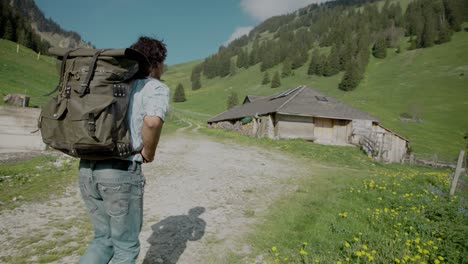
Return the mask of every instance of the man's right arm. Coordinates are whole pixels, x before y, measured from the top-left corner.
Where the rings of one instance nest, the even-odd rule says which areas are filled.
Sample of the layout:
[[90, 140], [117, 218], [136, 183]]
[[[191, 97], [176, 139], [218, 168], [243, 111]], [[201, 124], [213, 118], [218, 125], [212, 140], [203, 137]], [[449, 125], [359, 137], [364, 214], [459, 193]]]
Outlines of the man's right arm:
[[141, 134], [143, 143], [143, 149], [141, 150], [141, 154], [145, 162], [153, 162], [156, 150], [158, 144], [164, 121], [167, 110], [168, 110], [170, 93], [168, 88], [165, 84], [151, 81], [152, 82], [147, 83], [148, 87], [145, 87], [145, 94], [143, 97], [144, 116]]
[[159, 116], [145, 116], [143, 120], [142, 133], [143, 148], [141, 152], [144, 162], [153, 162], [156, 150], [159, 140], [163, 125], [163, 122]]

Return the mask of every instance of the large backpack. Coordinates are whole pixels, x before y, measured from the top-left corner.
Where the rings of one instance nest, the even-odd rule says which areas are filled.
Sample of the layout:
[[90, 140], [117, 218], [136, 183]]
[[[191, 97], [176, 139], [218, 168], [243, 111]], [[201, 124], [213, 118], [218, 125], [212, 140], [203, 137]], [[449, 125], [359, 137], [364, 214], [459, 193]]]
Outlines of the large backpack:
[[137, 78], [146, 76], [149, 64], [145, 56], [139, 52], [131, 49], [112, 49], [108, 50], [51, 48], [48, 52], [62, 61], [59, 72], [60, 80], [56, 90], [58, 94], [52, 98], [49, 102], [42, 106], [39, 121], [39, 126], [44, 143], [71, 156], [93, 160], [113, 158], [122, 158], [135, 154], [131, 145], [126, 116], [129, 101], [131, 82]]

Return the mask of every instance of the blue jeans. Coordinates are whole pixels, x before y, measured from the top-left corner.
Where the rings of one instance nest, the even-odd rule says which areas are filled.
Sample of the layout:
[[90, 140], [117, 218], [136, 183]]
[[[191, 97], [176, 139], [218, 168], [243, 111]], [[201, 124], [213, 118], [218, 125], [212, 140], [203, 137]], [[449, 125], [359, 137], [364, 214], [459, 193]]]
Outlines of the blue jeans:
[[142, 225], [143, 198], [145, 179], [141, 170], [141, 164], [137, 162], [113, 160], [97, 161], [81, 160], [79, 168], [79, 185], [82, 196], [88, 210], [89, 216], [94, 228], [94, 239], [90, 242], [86, 251], [80, 259], [80, 263], [87, 264], [100, 264], [107, 263], [112, 259], [112, 264], [135, 263], [140, 250], [139, 235]]

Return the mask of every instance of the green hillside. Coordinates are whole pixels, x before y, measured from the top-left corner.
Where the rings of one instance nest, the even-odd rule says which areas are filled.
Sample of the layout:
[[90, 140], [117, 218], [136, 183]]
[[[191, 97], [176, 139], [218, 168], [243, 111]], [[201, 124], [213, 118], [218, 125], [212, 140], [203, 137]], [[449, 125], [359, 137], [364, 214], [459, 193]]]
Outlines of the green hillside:
[[[25, 94], [31, 97], [30, 106], [37, 106], [47, 101], [47, 97], [41, 96], [51, 91], [57, 86], [58, 78], [56, 67], [56, 61], [54, 58], [43, 56], [38, 57], [37, 53], [20, 45], [18, 54], [17, 51], [17, 44], [7, 40], [0, 39], [0, 94], [2, 97], [10, 93], [18, 93]], [[1, 104], [4, 104], [2, 99]]]
[[[235, 75], [230, 77], [209, 79], [202, 78], [202, 89], [195, 91], [191, 91], [190, 75], [192, 69], [199, 61], [170, 66], [163, 78], [173, 90], [179, 82], [183, 84], [188, 101], [181, 103], [172, 103], [172, 107], [178, 111], [192, 116], [204, 122], [210, 117], [226, 110], [226, 100], [231, 91], [237, 92], [241, 102], [245, 95], [268, 95], [303, 84], [310, 86], [342, 100], [379, 118], [383, 125], [409, 139], [414, 151], [428, 158], [437, 153], [439, 159], [455, 159], [459, 150], [463, 145], [463, 135], [468, 129], [468, 121], [466, 117], [468, 110], [468, 32], [455, 33], [451, 42], [425, 49], [420, 49], [398, 53], [388, 50], [388, 58], [381, 60], [371, 58], [365, 77], [357, 89], [351, 92], [344, 92], [336, 88], [343, 73], [330, 77], [306, 76], [307, 65], [295, 70], [293, 76], [282, 79], [281, 87], [273, 89], [266, 85], [260, 85], [263, 75], [258, 65], [247, 70], [239, 69]], [[2, 96], [11, 93], [25, 93], [31, 97], [31, 105], [40, 105], [48, 99], [42, 95], [52, 90], [57, 83], [56, 62], [54, 58], [43, 56], [38, 60], [35, 52], [20, 46], [19, 53], [16, 53], [16, 44], [9, 41], [0, 40], [0, 89]], [[416, 114], [422, 122], [402, 122], [399, 118], [402, 113]], [[276, 70], [281, 71], [281, 66], [268, 70], [271, 77]]]
[[[198, 117], [205, 120], [209, 117], [226, 110], [226, 100], [231, 91], [237, 92], [242, 101], [245, 95], [268, 95], [303, 84], [310, 86], [342, 100], [379, 118], [383, 125], [409, 139], [414, 151], [429, 157], [436, 153], [440, 159], [455, 159], [463, 144], [463, 135], [468, 129], [468, 121], [466, 115], [468, 110], [468, 32], [455, 33], [451, 42], [429, 48], [402, 52], [398, 54], [389, 49], [387, 58], [381, 60], [372, 58], [367, 68], [364, 80], [353, 92], [346, 92], [336, 89], [343, 73], [332, 77], [307, 76], [307, 65], [296, 70], [293, 76], [282, 79], [282, 87], [273, 89], [266, 85], [260, 85], [263, 75], [258, 65], [247, 70], [238, 70], [237, 75], [223, 78], [202, 79], [202, 89], [195, 91], [190, 90], [190, 66], [197, 62], [172, 66], [164, 77], [173, 89], [179, 81], [184, 85], [188, 101], [181, 103], [173, 103], [173, 108], [186, 112], [190, 111], [198, 113]], [[402, 113], [415, 114], [420, 118], [421, 122], [402, 122], [399, 118]], [[276, 70], [280, 71], [282, 66], [277, 66], [269, 71], [271, 77]]]

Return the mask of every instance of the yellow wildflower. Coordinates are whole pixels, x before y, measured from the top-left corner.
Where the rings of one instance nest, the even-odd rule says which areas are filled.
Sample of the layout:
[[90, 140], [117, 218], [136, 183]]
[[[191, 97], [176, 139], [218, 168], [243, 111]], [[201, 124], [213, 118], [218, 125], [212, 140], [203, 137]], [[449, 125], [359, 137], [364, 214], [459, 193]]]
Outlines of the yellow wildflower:
[[275, 246], [273, 246], [272, 249], [273, 252], [277, 251], [277, 247]]
[[350, 244], [347, 242], [345, 242], [344, 246], [346, 247], [350, 247]]

